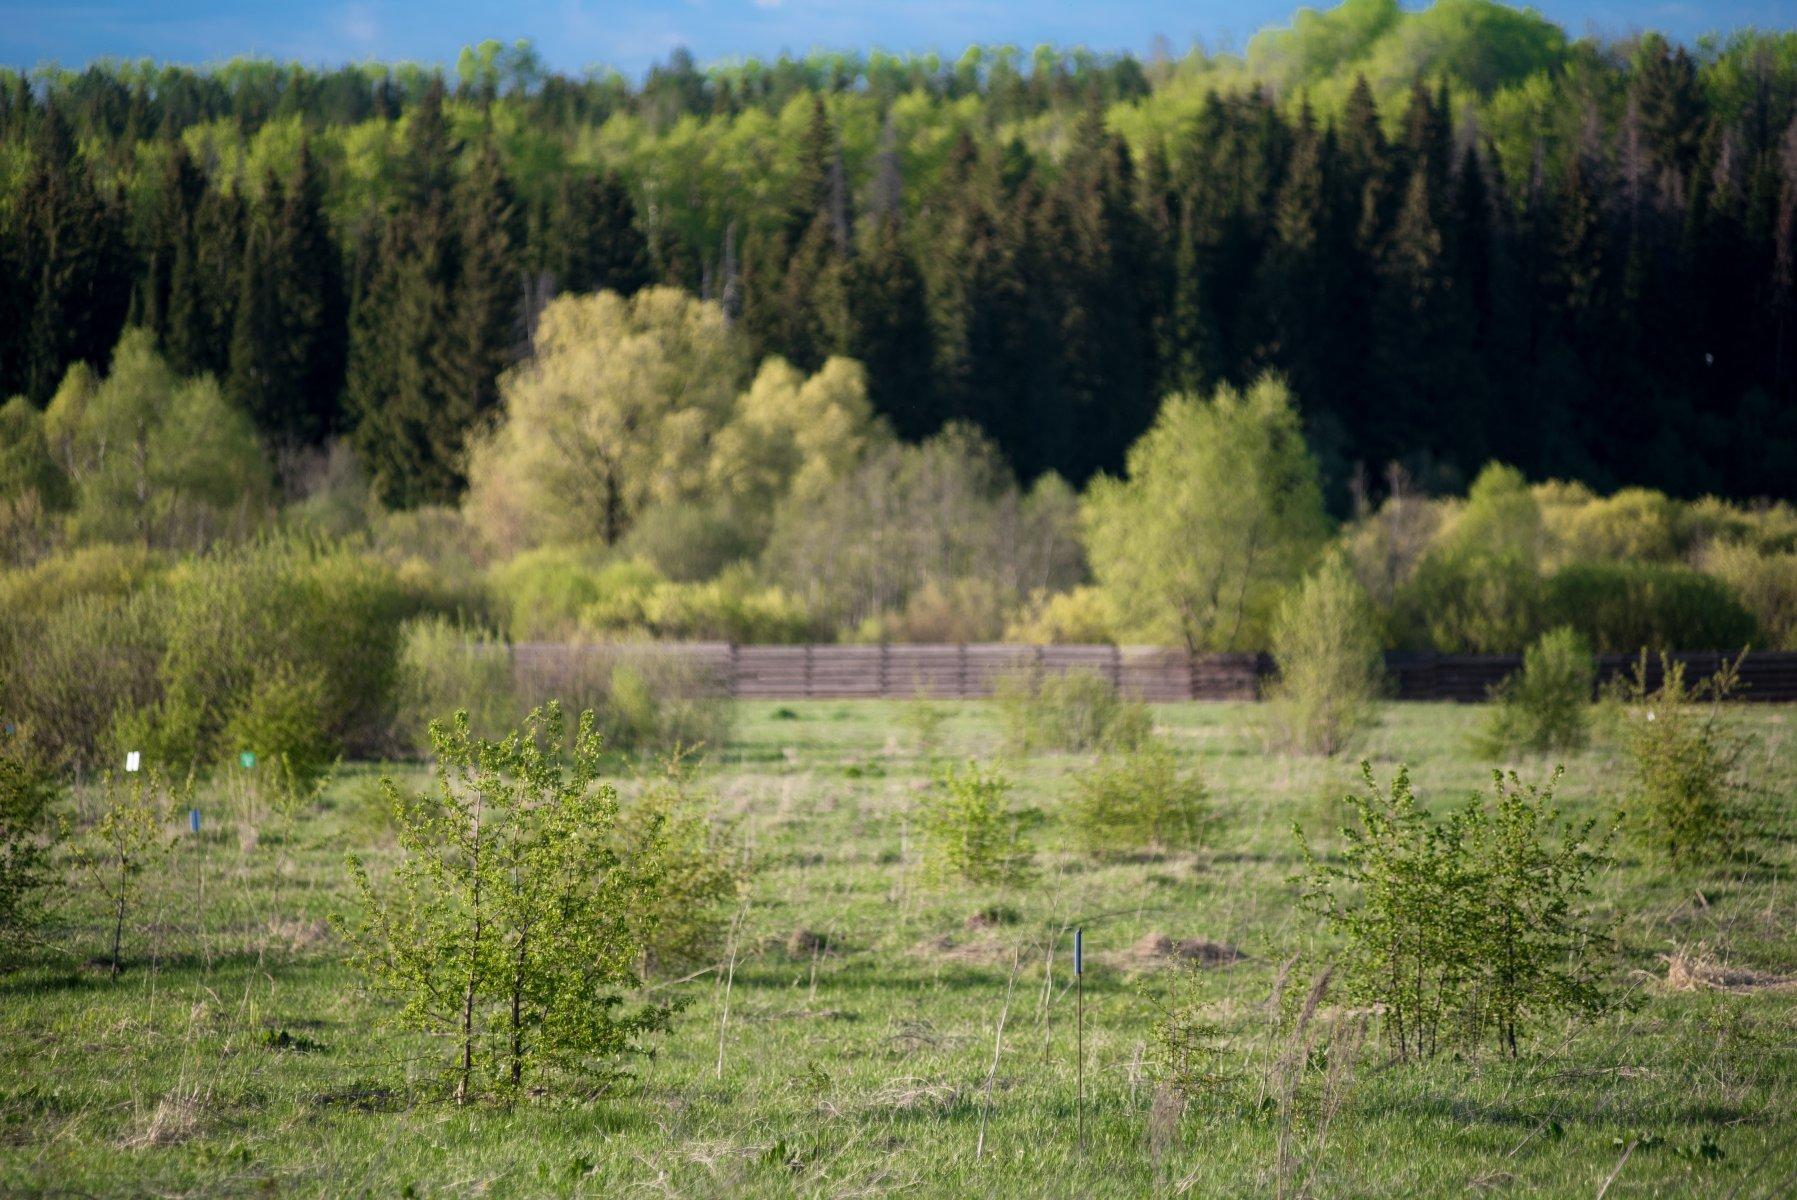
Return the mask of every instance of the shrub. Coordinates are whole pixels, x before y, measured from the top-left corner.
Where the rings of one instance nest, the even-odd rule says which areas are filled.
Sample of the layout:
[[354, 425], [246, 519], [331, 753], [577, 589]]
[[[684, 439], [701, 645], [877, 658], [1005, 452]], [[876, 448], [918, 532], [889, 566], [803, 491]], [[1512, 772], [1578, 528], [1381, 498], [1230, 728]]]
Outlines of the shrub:
[[1144, 849], [1183, 850], [1196, 848], [1202, 841], [1209, 818], [1206, 787], [1195, 771], [1181, 770], [1171, 748], [1151, 740], [1133, 752], [1109, 756], [1075, 777], [1070, 819], [1082, 847], [1090, 853], [1126, 852]]
[[147, 711], [157, 705], [161, 694], [160, 669], [170, 619], [166, 593], [154, 588], [123, 597], [80, 595], [47, 612], [23, 618], [0, 631], [0, 719], [15, 725], [20, 743], [18, 751], [40, 765], [55, 768], [94, 769], [110, 761], [117, 742], [112, 733], [121, 715]]
[[918, 697], [905, 702], [901, 710], [901, 719], [911, 735], [911, 739], [920, 758], [932, 756], [942, 745], [942, 729], [950, 714], [948, 709], [925, 698]]
[[1120, 697], [1113, 683], [1093, 671], [1076, 670], [1059, 673], [1043, 672], [1002, 680], [994, 693], [1009, 745], [1018, 753], [1046, 750], [1081, 751], [1100, 747], [1124, 751], [1139, 745], [1152, 731], [1152, 719], [1145, 704]]
[[1011, 883], [1023, 876], [1029, 852], [1024, 828], [1033, 821], [1033, 814], [1012, 810], [1009, 799], [1012, 783], [998, 772], [985, 770], [971, 761], [964, 770], [946, 769], [939, 775], [920, 811], [926, 844], [924, 869], [937, 879], [956, 877], [977, 884]]
[[[888, 443], [873, 446], [852, 469], [814, 493], [790, 495], [777, 506], [770, 540], [760, 562], [768, 579], [839, 629], [851, 630], [906, 610], [913, 594], [934, 581], [943, 596], [953, 596], [956, 580], [983, 580], [1007, 604], [1037, 588], [1065, 588], [1084, 574], [1075, 500], [1065, 483], [1045, 477], [1025, 496], [995, 446], [972, 426], [952, 424], [920, 444]], [[962, 601], [983, 600], [980, 587], [959, 596]], [[977, 607], [960, 615], [982, 618]]]
[[1007, 642], [1030, 644], [1114, 644], [1116, 640], [1116, 616], [1106, 593], [1097, 587], [1081, 586], [1067, 591], [1050, 593], [1040, 589], [1032, 595], [1028, 603], [1016, 612], [1004, 631], [1004, 638]]
[[28, 569], [0, 572], [0, 611], [11, 621], [47, 614], [82, 596], [97, 596], [120, 600], [154, 582], [167, 567], [164, 557], [144, 547], [104, 543], [75, 549], [43, 560]]
[[1687, 684], [1685, 664], [1661, 656], [1662, 679], [1657, 689], [1648, 686], [1647, 658], [1643, 653], [1630, 678], [1621, 683], [1621, 738], [1630, 762], [1629, 806], [1638, 832], [1677, 864], [1712, 858], [1736, 848], [1742, 836], [1744, 819], [1743, 785], [1736, 775], [1736, 767], [1750, 743], [1724, 704], [1737, 685], [1736, 664], [1728, 663], [1714, 676], [1695, 685]]
[[284, 783], [305, 792], [324, 775], [338, 756], [341, 744], [331, 735], [330, 690], [322, 673], [278, 663], [259, 679], [228, 719], [220, 739], [220, 749], [228, 762], [244, 751], [253, 752], [271, 772], [288, 776]]
[[1515, 750], [1542, 752], [1577, 750], [1585, 745], [1589, 731], [1589, 712], [1595, 677], [1595, 662], [1589, 646], [1576, 630], [1564, 626], [1545, 634], [1525, 651], [1522, 668], [1492, 690], [1492, 703], [1477, 745], [1481, 752], [1494, 758]]
[[40, 918], [40, 896], [51, 880], [47, 869], [49, 813], [57, 791], [47, 774], [14, 754], [6, 735], [0, 734], [0, 969], [15, 961]]
[[543, 640], [565, 637], [579, 625], [583, 612], [606, 597], [647, 590], [659, 577], [650, 567], [628, 562], [608, 564], [602, 551], [574, 546], [556, 546], [526, 552], [491, 570], [489, 580], [496, 602], [506, 618], [506, 632], [516, 641]]
[[728, 923], [730, 906], [742, 890], [746, 868], [727, 840], [727, 830], [715, 813], [715, 797], [697, 787], [691, 760], [677, 751], [664, 756], [645, 780], [635, 798], [621, 807], [617, 827], [617, 851], [624, 862], [658, 852], [662, 868], [661, 888], [631, 909], [643, 947], [645, 973], [665, 973], [715, 961]]
[[1539, 627], [1542, 584], [1534, 562], [1520, 556], [1487, 552], [1432, 552], [1424, 557], [1413, 576], [1397, 589], [1394, 602], [1394, 630], [1402, 644], [1427, 646], [1443, 653], [1509, 654], [1528, 642]]
[[778, 588], [759, 586], [746, 566], [737, 566], [706, 582], [684, 583], [660, 582], [641, 596], [635, 612], [621, 618], [597, 606], [583, 614], [583, 626], [593, 633], [644, 631], [661, 638], [759, 643], [788, 643], [805, 641], [818, 633], [817, 624], [796, 600]]
[[1380, 684], [1380, 647], [1371, 607], [1364, 592], [1343, 560], [1332, 557], [1286, 599], [1274, 623], [1273, 652], [1280, 674], [1272, 694], [1272, 715], [1280, 740], [1293, 751], [1333, 755], [1371, 719]]
[[1702, 558], [1705, 571], [1724, 582], [1745, 608], [1751, 611], [1768, 648], [1797, 651], [1797, 551], [1760, 551], [1745, 543], [1732, 543], [1713, 547]]
[[1437, 822], [1418, 806], [1402, 766], [1383, 793], [1364, 763], [1365, 793], [1347, 796], [1352, 819], [1340, 855], [1324, 862], [1297, 833], [1306, 862], [1301, 902], [1346, 941], [1344, 960], [1350, 999], [1383, 1007], [1385, 1035], [1401, 1058], [1430, 1057], [1444, 1044], [1494, 1034], [1506, 1054], [1516, 1055], [1518, 1034], [1530, 1018], [1545, 1014], [1590, 1012], [1602, 999], [1592, 974], [1606, 934], [1581, 911], [1608, 839], [1593, 839], [1594, 822], [1563, 822], [1553, 800], [1553, 785], [1538, 789], [1495, 773], [1495, 805], [1488, 811], [1477, 795]]
[[411, 614], [409, 601], [389, 568], [343, 550], [321, 549], [288, 542], [268, 542], [185, 563], [170, 575], [169, 639], [161, 670], [166, 728], [180, 734], [161, 739], [188, 762], [215, 761], [232, 748], [220, 745], [226, 722], [260, 690], [282, 675], [315, 675], [323, 681], [321, 737], [355, 755], [381, 751], [389, 726], [403, 620]]
[[1626, 488], [1604, 498], [1587, 497], [1583, 504], [1565, 506], [1553, 522], [1566, 561], [1575, 563], [1597, 561], [1671, 562], [1683, 553], [1688, 542], [1687, 522], [1679, 502], [1651, 489]]
[[727, 568], [750, 558], [757, 547], [750, 531], [723, 506], [683, 502], [655, 505], [642, 512], [618, 546], [623, 558], [644, 560], [669, 580], [677, 583], [698, 582], [713, 578]]
[[1000, 634], [1007, 597], [993, 580], [974, 577], [945, 581], [928, 580], [910, 594], [902, 610], [866, 620], [856, 634], [857, 640], [908, 643], [961, 643], [989, 641]]
[[397, 741], [423, 755], [431, 749], [428, 731], [431, 721], [445, 718], [459, 709], [469, 713], [470, 727], [477, 736], [494, 738], [513, 723], [518, 706], [514, 693], [509, 646], [483, 629], [440, 616], [427, 616], [408, 621], [401, 631], [394, 727]]
[[644, 950], [635, 909], [659, 896], [663, 884], [662, 841], [653, 834], [638, 856], [625, 861], [614, 847], [619, 806], [614, 788], [598, 785], [601, 752], [591, 713], [583, 714], [565, 763], [560, 750], [566, 738], [559, 706], [532, 712], [521, 730], [498, 742], [475, 738], [464, 715], [433, 728], [437, 781], [434, 793], [406, 797], [388, 780], [381, 784], [397, 820], [402, 857], [387, 888], [379, 890], [355, 858], [349, 863], [363, 910], [359, 922], [335, 921], [353, 942], [353, 963], [375, 989], [399, 1002], [396, 1019], [406, 1027], [433, 1034], [450, 1031], [454, 1059], [445, 1066], [458, 1104], [470, 1101], [483, 1078], [509, 1099], [519, 1097], [545, 1068], [601, 1079], [617, 1075], [616, 1060], [638, 1050], [642, 1037], [667, 1027], [671, 1013], [666, 1005], [624, 1010], [624, 996], [639, 983], [635, 968]]
[[735, 711], [729, 699], [717, 693], [711, 681], [671, 657], [644, 656], [619, 662], [611, 668], [599, 722], [609, 749], [629, 752], [720, 747], [728, 738]]
[[1754, 642], [1758, 631], [1753, 617], [1723, 581], [1683, 567], [1642, 563], [1585, 563], [1565, 567], [1546, 580], [1543, 616], [1549, 626], [1567, 625], [1579, 630], [1598, 653], [1622, 653], [1732, 649]]

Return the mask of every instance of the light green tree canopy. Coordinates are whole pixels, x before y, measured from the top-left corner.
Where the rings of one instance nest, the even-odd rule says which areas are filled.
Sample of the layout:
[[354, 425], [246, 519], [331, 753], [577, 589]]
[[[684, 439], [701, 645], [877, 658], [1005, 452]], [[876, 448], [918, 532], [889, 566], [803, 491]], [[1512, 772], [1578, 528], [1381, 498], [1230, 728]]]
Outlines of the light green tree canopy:
[[269, 469], [248, 418], [226, 401], [212, 377], [179, 378], [157, 352], [150, 331], [131, 328], [122, 336], [104, 381], [79, 364], [71, 368], [45, 413], [44, 429], [55, 460], [73, 483], [75, 494], [74, 529], [80, 534], [117, 540], [128, 538], [156, 545], [199, 546], [215, 537], [267, 500]]
[[545, 309], [538, 325], [535, 356], [503, 378], [504, 419], [490, 435], [476, 443], [470, 460], [468, 509], [496, 545], [514, 547], [587, 541], [614, 543], [645, 507], [697, 495], [705, 486], [712, 436], [726, 423], [749, 360], [746, 345], [718, 307], [671, 288], [656, 287], [627, 299], [611, 292], [558, 298]]
[[1116, 609], [1122, 636], [1143, 641], [1185, 645], [1194, 650], [1243, 650], [1263, 647], [1269, 620], [1282, 589], [1303, 574], [1330, 533], [1316, 463], [1306, 445], [1289, 388], [1269, 375], [1243, 393], [1223, 385], [1209, 402], [1178, 394], [1167, 399], [1154, 425], [1128, 452], [1126, 478], [1098, 477], [1089, 490], [1084, 511], [1088, 555], [1095, 574]]
[[866, 391], [866, 372], [857, 361], [833, 356], [810, 378], [781, 358], [765, 360], [749, 389], [737, 399], [731, 421], [716, 437], [709, 471], [711, 488], [721, 497], [749, 512], [767, 514], [788, 494], [812, 499], [859, 460], [871, 442], [887, 436], [876, 424]]
[[504, 380], [505, 419], [473, 452], [469, 510], [499, 547], [618, 541], [651, 508], [693, 501], [726, 505], [759, 527], [790, 490], [813, 495], [857, 462], [869, 444], [886, 436], [873, 417], [860, 364], [835, 357], [809, 378], [781, 359], [769, 359], [740, 395], [750, 358], [745, 338], [729, 325], [721, 308], [672, 288], [650, 288], [627, 300], [610, 292], [561, 298], [544, 310], [534, 358]]
[[1541, 559], [1548, 538], [1541, 507], [1521, 472], [1507, 465], [1492, 463], [1483, 468], [1469, 490], [1464, 506], [1441, 538], [1442, 551], [1452, 554], [1489, 556], [1534, 570]]

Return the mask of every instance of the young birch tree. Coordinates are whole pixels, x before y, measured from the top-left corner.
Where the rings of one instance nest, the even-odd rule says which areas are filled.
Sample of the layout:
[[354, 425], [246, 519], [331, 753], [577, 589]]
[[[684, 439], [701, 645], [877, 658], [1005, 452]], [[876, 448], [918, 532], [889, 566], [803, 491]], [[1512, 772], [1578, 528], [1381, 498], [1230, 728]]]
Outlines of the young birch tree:
[[338, 921], [354, 945], [354, 962], [375, 988], [400, 1002], [398, 1021], [407, 1028], [446, 1038], [455, 1049], [447, 1069], [456, 1103], [469, 1103], [484, 1080], [509, 1102], [544, 1068], [600, 1083], [618, 1074], [617, 1060], [638, 1050], [641, 1038], [668, 1026], [670, 1005], [645, 1005], [627, 1011], [625, 993], [635, 986], [646, 930], [639, 914], [653, 909], [662, 878], [664, 845], [653, 833], [636, 839], [629, 863], [616, 853], [617, 795], [609, 785], [598, 785], [600, 746], [591, 711], [584, 713], [565, 760], [563, 717], [555, 703], [528, 716], [523, 729], [495, 742], [473, 736], [466, 713], [430, 730], [437, 760], [437, 788], [407, 797], [389, 780], [381, 784], [397, 818], [402, 857], [384, 888], [353, 856], [350, 865], [363, 908], [359, 922]]

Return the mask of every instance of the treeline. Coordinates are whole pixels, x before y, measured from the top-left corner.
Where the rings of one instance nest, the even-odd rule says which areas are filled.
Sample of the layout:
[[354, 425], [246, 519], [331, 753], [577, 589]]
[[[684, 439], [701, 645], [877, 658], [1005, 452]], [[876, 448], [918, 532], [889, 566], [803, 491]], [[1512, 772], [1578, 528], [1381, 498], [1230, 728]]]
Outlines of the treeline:
[[545, 72], [527, 47], [473, 47], [453, 71], [370, 65], [328, 72], [242, 61], [206, 72], [128, 63], [0, 78], [0, 391], [46, 405], [72, 362], [102, 368], [125, 325], [144, 327], [176, 373], [210, 373], [271, 450], [291, 491], [295, 464], [338, 437], [352, 444], [390, 506], [453, 501], [466, 485], [468, 438], [496, 412], [501, 374], [531, 356], [538, 316], [553, 295], [671, 284], [718, 303], [758, 359], [777, 354], [807, 373], [837, 355], [863, 363], [872, 407], [906, 441], [961, 421], [982, 429], [1021, 478], [1114, 471], [1168, 393], [1202, 394], [1276, 370], [1292, 383], [1333, 511], [1380, 491], [1388, 462], [1428, 489], [1463, 487], [1488, 458], [1603, 489], [1644, 484], [1678, 495], [1790, 496], [1797, 454], [1797, 37], [1744, 34], [1690, 51], [1650, 35], [1625, 43], [1572, 42], [1533, 15], [1482, 2], [1401, 13], [1393, 0], [1356, 0], [1255, 39], [1244, 56], [1120, 57], [978, 49], [957, 60], [843, 55], [700, 69], [679, 54], [636, 85], [600, 72], [577, 78]]
[[[1381, 502], [1362, 501], [1345, 524], [1332, 519], [1292, 389], [1277, 377], [1166, 401], [1117, 474], [1095, 476], [1081, 493], [1051, 472], [1024, 486], [989, 437], [961, 422], [910, 443], [873, 407], [868, 372], [852, 358], [832, 357], [810, 373], [775, 355], [762, 359], [721, 304], [661, 286], [556, 298], [543, 309], [532, 359], [501, 377], [497, 417], [474, 436], [460, 503], [389, 508], [350, 444], [276, 461], [213, 375], [174, 370], [146, 328], [128, 329], [103, 373], [74, 363], [42, 412], [21, 396], [0, 407], [0, 719], [52, 765], [95, 765], [137, 747], [173, 764], [217, 761], [246, 729], [274, 730], [315, 756], [391, 754], [415, 718], [474, 702], [495, 722], [515, 697], [503, 643], [560, 640], [621, 645], [652, 639], [739, 641], [1110, 642], [1288, 653], [1294, 606], [1353, 614], [1351, 643], [1320, 625], [1323, 644], [1468, 652], [1511, 652], [1559, 629], [1600, 653], [1797, 647], [1797, 508], [1540, 481], [1497, 463], [1483, 468], [1465, 497], [1422, 495], [1393, 467]], [[711, 716], [688, 705], [678, 681], [612, 673], [558, 683], [591, 694], [615, 740], [688, 740]]]

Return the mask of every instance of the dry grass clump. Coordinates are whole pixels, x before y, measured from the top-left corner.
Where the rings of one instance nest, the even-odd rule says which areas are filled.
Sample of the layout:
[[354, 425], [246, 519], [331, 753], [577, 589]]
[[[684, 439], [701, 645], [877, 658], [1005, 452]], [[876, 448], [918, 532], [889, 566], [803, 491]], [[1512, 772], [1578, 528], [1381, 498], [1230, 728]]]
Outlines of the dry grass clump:
[[206, 1096], [198, 1088], [188, 1088], [168, 1093], [159, 1099], [152, 1113], [124, 1143], [127, 1148], [143, 1148], [169, 1146], [187, 1141], [199, 1132]]
[[1668, 966], [1661, 988], [1667, 991], [1686, 991], [1709, 990], [1746, 991], [1797, 986], [1797, 979], [1744, 968], [1732, 968], [1723, 964], [1708, 947], [1701, 945], [1677, 949], [1671, 954], [1658, 956]]
[[962, 1089], [946, 1082], [930, 1081], [914, 1077], [908, 1077], [889, 1081], [869, 1096], [864, 1105], [867, 1110], [900, 1113], [926, 1112], [945, 1113], [956, 1107], [964, 1099]]
[[1245, 957], [1239, 949], [1226, 943], [1195, 937], [1176, 939], [1159, 931], [1146, 934], [1133, 945], [1128, 953], [1136, 965], [1150, 965], [1166, 962], [1176, 962], [1207, 966], [1221, 966], [1233, 964]]

